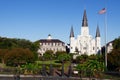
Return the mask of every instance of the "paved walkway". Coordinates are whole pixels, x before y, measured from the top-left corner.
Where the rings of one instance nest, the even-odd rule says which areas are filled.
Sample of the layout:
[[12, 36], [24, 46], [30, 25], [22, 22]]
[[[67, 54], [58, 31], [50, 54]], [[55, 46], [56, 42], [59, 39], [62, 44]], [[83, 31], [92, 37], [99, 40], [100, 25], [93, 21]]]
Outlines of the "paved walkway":
[[[15, 75], [8, 75], [0, 74], [0, 80], [80, 80], [80, 77], [60, 77], [56, 76], [56, 77], [47, 76], [45, 77], [46, 76], [36, 75], [20, 75], [20, 79], [16, 79]], [[101, 79], [91, 78], [93, 79], [87, 78], [82, 78], [82, 80], [112, 80], [110, 79]]]
[[[43, 77], [40, 75], [20, 75], [20, 77]], [[7, 74], [0, 74], [0, 77], [13, 77], [17, 75], [9, 74], [11, 75]]]

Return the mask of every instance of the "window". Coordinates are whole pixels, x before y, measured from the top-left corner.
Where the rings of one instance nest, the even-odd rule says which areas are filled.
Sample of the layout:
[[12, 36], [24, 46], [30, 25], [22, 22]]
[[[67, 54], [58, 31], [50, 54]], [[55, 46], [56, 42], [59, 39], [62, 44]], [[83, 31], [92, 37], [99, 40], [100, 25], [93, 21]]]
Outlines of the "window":
[[39, 44], [42, 45], [42, 43]]
[[53, 46], [53, 43], [51, 43], [51, 46]]
[[55, 43], [52, 44], [55, 46]]
[[58, 44], [59, 43], [56, 43], [56, 47]]
[[44, 51], [45, 51], [44, 47], [43, 50]]
[[62, 51], [62, 48], [60, 48], [60, 51]]
[[82, 48], [85, 49], [87, 49], [87, 47]]
[[58, 45], [59, 47], [59, 42]]

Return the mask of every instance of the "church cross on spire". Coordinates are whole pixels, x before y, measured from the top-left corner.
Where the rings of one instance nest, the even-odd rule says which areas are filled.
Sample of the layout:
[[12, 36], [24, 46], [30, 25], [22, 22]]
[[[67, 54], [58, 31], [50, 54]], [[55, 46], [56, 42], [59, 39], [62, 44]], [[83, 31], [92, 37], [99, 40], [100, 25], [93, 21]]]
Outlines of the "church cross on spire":
[[87, 19], [86, 10], [84, 10], [83, 20], [82, 23], [82, 27], [87, 27], [88, 26]]

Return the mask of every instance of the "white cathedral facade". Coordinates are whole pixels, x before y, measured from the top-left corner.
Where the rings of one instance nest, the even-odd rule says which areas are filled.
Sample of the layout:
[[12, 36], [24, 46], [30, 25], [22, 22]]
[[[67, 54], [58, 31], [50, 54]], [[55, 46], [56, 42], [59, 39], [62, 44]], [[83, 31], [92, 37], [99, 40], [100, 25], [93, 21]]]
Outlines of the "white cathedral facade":
[[90, 55], [95, 54], [96, 54], [100, 53], [101, 49], [101, 40], [99, 28], [97, 25], [96, 34], [95, 38], [91, 37], [93, 36], [89, 34], [89, 30], [88, 23], [87, 19], [86, 10], [84, 10], [83, 20], [82, 21], [81, 34], [76, 37], [78, 38], [75, 38], [73, 29], [73, 25], [71, 28], [70, 37], [70, 53], [78, 53], [79, 55], [84, 54]]

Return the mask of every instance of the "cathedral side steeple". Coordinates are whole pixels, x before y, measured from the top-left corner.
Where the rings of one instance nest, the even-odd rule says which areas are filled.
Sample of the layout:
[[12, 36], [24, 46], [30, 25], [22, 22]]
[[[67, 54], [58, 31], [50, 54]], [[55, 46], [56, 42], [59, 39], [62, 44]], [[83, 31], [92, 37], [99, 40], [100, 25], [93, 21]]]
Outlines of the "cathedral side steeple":
[[101, 46], [101, 42], [100, 33], [99, 26], [97, 25], [96, 34], [95, 38], [96, 36], [95, 40], [96, 52], [96, 53], [100, 54]]
[[84, 10], [84, 13], [82, 23], [82, 27], [87, 27], [88, 26], [87, 19], [86, 10]]
[[100, 37], [100, 32], [98, 24], [97, 26], [96, 33], [96, 37]]
[[71, 28], [70, 37], [74, 37], [73, 25], [72, 27], [71, 25]]
[[76, 44], [76, 40], [74, 36], [73, 26], [71, 26], [70, 39], [70, 53], [74, 53], [75, 51]]

